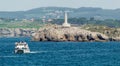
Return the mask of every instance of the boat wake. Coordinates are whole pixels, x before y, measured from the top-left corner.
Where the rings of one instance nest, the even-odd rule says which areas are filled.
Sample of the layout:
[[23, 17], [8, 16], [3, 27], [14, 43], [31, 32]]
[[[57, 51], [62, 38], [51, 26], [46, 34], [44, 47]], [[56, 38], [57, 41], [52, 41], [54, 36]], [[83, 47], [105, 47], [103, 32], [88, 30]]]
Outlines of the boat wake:
[[13, 58], [22, 57], [24, 56], [0, 56], [0, 58]]
[[45, 53], [52, 52], [50, 53], [57, 52], [69, 52], [76, 51], [80, 51], [78, 50], [59, 50], [57, 51], [32, 51], [29, 53]]
[[47, 51], [32, 51], [29, 53], [45, 53], [49, 51]]

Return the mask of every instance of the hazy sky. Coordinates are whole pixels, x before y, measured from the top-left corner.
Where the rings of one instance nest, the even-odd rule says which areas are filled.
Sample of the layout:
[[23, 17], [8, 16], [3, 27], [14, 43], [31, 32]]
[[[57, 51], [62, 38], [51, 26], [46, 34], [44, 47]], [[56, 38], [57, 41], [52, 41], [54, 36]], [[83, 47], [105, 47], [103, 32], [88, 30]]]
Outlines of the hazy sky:
[[19, 11], [28, 10], [33, 8], [44, 7], [54, 6], [59, 7], [70, 7], [74, 8], [85, 7], [100, 7], [106, 9], [113, 9], [120, 8], [120, 0], [0, 0], [0, 11]]

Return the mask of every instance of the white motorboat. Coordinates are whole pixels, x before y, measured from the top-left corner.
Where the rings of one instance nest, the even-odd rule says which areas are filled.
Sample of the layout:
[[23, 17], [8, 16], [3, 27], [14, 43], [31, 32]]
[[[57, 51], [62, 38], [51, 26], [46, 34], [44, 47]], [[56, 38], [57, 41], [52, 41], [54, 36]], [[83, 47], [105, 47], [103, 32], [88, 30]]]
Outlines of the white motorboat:
[[25, 53], [30, 53], [30, 50], [28, 44], [25, 42], [16, 42], [15, 45], [15, 53], [20, 53], [18, 54]]

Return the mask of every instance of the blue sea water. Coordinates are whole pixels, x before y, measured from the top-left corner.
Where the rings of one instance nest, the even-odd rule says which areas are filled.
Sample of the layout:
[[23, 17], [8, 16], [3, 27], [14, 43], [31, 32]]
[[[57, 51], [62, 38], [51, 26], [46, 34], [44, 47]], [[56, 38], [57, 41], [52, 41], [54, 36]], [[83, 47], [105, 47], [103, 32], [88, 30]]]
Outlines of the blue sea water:
[[[22, 38], [0, 38], [0, 66], [120, 66], [120, 42], [32, 42], [31, 43], [30, 38], [26, 38], [24, 37]], [[29, 45], [31, 52], [32, 53], [26, 54], [14, 54], [14, 43], [18, 41], [26, 41]]]

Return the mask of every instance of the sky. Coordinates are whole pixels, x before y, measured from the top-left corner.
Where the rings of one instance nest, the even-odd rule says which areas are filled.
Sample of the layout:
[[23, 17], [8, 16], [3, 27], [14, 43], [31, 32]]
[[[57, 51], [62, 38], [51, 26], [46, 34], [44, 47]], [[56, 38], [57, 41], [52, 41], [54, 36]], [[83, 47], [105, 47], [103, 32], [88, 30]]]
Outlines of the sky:
[[44, 7], [69, 7], [73, 8], [88, 7], [99, 7], [105, 9], [115, 9], [120, 8], [120, 0], [0, 0], [0, 11], [24, 11], [35, 8]]

